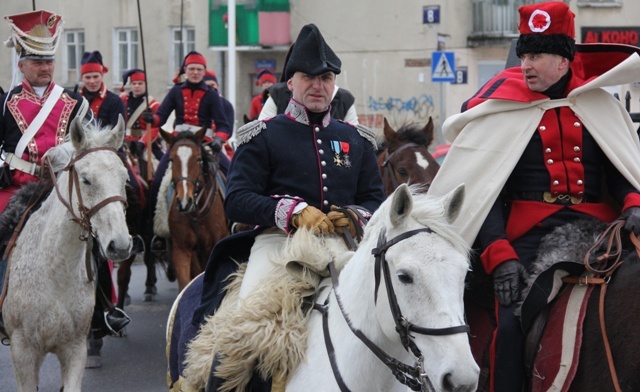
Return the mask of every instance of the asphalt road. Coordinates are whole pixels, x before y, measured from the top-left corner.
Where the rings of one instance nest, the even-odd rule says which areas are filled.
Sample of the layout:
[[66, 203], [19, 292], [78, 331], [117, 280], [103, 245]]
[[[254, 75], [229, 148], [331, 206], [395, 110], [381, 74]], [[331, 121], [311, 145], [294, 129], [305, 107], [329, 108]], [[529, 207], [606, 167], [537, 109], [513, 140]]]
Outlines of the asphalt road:
[[[122, 338], [106, 337], [102, 350], [102, 367], [95, 369], [86, 369], [83, 378], [83, 391], [96, 392], [116, 391], [121, 392], [148, 392], [167, 391], [166, 376], [165, 335], [167, 316], [173, 301], [178, 293], [177, 282], [168, 282], [163, 272], [158, 269], [158, 294], [154, 302], [143, 302], [144, 282], [146, 272], [143, 263], [135, 262], [132, 271], [132, 283], [130, 289], [131, 304], [125, 310], [133, 320], [127, 327], [127, 336]], [[56, 357], [49, 353], [43, 364], [40, 374], [39, 392], [58, 392], [61, 386], [60, 365]], [[10, 355], [10, 347], [0, 346], [0, 391], [8, 392], [17, 390]]]

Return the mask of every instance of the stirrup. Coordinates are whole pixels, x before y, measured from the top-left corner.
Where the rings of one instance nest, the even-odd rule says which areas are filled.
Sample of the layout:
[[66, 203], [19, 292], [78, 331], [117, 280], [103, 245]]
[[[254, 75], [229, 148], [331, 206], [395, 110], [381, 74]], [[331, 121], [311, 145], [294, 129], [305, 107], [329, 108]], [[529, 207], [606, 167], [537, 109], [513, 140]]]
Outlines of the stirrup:
[[138, 234], [136, 234], [132, 236], [132, 243], [133, 243], [131, 252], [132, 256], [134, 254], [142, 253], [146, 252], [145, 245], [143, 238]]
[[154, 236], [151, 241], [151, 252], [158, 257], [158, 255], [162, 255], [166, 254], [167, 250], [167, 241], [165, 238], [155, 235]]
[[104, 312], [104, 318], [105, 324], [110, 332], [110, 335], [117, 337], [122, 336], [121, 333], [126, 326], [130, 323], [131, 319], [122, 309], [116, 307], [111, 310], [107, 312]]

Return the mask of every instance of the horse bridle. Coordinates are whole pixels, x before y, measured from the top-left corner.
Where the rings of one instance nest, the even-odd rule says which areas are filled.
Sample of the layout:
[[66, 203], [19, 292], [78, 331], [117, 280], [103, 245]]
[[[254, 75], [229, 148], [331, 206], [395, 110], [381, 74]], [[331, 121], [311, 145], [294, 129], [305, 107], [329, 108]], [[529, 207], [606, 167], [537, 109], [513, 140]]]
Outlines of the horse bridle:
[[[177, 183], [184, 181], [191, 183], [194, 187], [194, 203], [196, 206], [201, 205], [200, 209], [188, 214], [192, 219], [197, 220], [202, 219], [209, 211], [215, 202], [218, 192], [215, 192], [216, 183], [215, 178], [215, 172], [211, 176], [212, 180], [208, 183], [204, 174], [203, 165], [201, 161], [199, 165], [200, 169], [198, 176], [194, 179], [190, 177], [179, 177], [172, 180], [173, 185], [175, 190]], [[174, 144], [171, 148], [182, 146], [186, 146], [200, 148], [195, 142], [187, 139], [183, 139]], [[209, 184], [206, 194], [206, 198], [204, 202], [200, 203], [204, 188], [207, 183]], [[199, 182], [201, 178], [203, 182]], [[174, 191], [174, 198], [176, 195]]]
[[[380, 282], [380, 271], [382, 270], [387, 291], [390, 307], [398, 333], [405, 350], [410, 350], [417, 359], [415, 366], [407, 365], [390, 356], [367, 337], [358, 329], [353, 326], [347, 316], [337, 290], [338, 284], [338, 278], [333, 261], [329, 265], [335, 296], [342, 314], [350, 329], [392, 372], [398, 381], [415, 391], [436, 391], [427, 375], [423, 372], [424, 364], [424, 356], [413, 340], [412, 332], [424, 335], [441, 336], [462, 333], [469, 333], [471, 328], [466, 324], [442, 328], [429, 328], [417, 326], [405, 319], [398, 304], [391, 279], [389, 267], [385, 256], [388, 249], [394, 245], [417, 234], [424, 233], [434, 233], [429, 227], [406, 232], [388, 241], [383, 230], [379, 236], [377, 246], [371, 251], [375, 258], [375, 300], [377, 304], [378, 289]], [[326, 346], [334, 375], [341, 391], [349, 391], [340, 374], [335, 359], [334, 350], [328, 328], [328, 314], [327, 310], [329, 297], [323, 305], [314, 307], [323, 313], [323, 328]]]
[[417, 147], [421, 147], [417, 144], [413, 143], [408, 143], [401, 146], [397, 149], [389, 153], [383, 162], [382, 167], [388, 167], [390, 171], [390, 176], [392, 183], [393, 189], [397, 188], [400, 184], [400, 183], [396, 176], [394, 167], [391, 162], [392, 157], [397, 153], [402, 151], [408, 148]]
[[[127, 203], [126, 197], [116, 195], [108, 197], [90, 208], [87, 208], [84, 204], [79, 187], [79, 180], [77, 171], [75, 169], [75, 163], [91, 153], [98, 151], [110, 151], [117, 155], [117, 149], [109, 147], [97, 147], [90, 148], [75, 156], [71, 160], [63, 170], [69, 172], [68, 191], [69, 201], [65, 200], [60, 191], [56, 175], [53, 169], [49, 158], [47, 157], [50, 176], [58, 198], [72, 216], [72, 221], [76, 222], [82, 229], [83, 231], [79, 238], [82, 241], [86, 241], [90, 238], [96, 238], [91, 222], [91, 218], [102, 208], [108, 204], [114, 202], [123, 202], [126, 209]], [[87, 264], [87, 275], [90, 281], [94, 280], [91, 273], [90, 262], [91, 258], [89, 257], [90, 247], [88, 247], [86, 262]], [[78, 200], [78, 208], [79, 216], [75, 213], [71, 203], [72, 196], [74, 189]]]

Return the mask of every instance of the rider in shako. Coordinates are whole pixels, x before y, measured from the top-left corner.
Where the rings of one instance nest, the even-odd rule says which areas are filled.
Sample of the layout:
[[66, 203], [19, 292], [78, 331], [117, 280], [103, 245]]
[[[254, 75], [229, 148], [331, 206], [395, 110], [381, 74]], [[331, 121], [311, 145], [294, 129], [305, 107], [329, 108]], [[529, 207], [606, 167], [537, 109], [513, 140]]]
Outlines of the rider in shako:
[[[57, 85], [52, 81], [55, 64], [55, 53], [62, 30], [62, 17], [50, 12], [41, 10], [5, 17], [12, 29], [11, 36], [7, 43], [18, 52], [18, 69], [24, 76], [21, 84], [0, 97], [2, 104], [2, 115], [0, 119], [0, 140], [2, 144], [2, 157], [6, 163], [3, 169], [7, 170], [7, 164], [11, 167], [11, 184], [4, 184], [0, 192], [0, 211], [4, 210], [10, 198], [17, 189], [28, 182], [37, 181], [42, 174], [42, 157], [51, 148], [64, 142], [70, 122], [76, 118], [84, 118], [88, 111], [88, 104], [81, 95]], [[41, 111], [41, 117], [36, 118]], [[16, 150], [19, 145], [20, 152]]]
[[[123, 85], [120, 90], [123, 92], [120, 96], [125, 106], [126, 135], [125, 140], [130, 143], [137, 143], [139, 148], [145, 149], [148, 141], [146, 133], [146, 127], [142, 128], [140, 123], [142, 112], [148, 107], [152, 112], [156, 112], [160, 104], [155, 98], [150, 95], [148, 97], [148, 106], [146, 94], [147, 89], [146, 84], [145, 72], [140, 69], [132, 69], [123, 72]], [[160, 160], [164, 154], [158, 142], [159, 127], [152, 127], [150, 136], [152, 149], [152, 152], [156, 159]], [[125, 87], [129, 81], [132, 90], [125, 94]]]
[[463, 113], [448, 118], [443, 126], [444, 133], [454, 143], [429, 192], [440, 196], [464, 182], [469, 194], [455, 223], [469, 244], [476, 242], [485, 272], [493, 277], [497, 325], [491, 349], [491, 389], [497, 391], [520, 391], [524, 381], [523, 358], [524, 332], [514, 312], [519, 300], [524, 278], [536, 257], [541, 238], [560, 225], [591, 217], [610, 222], [622, 214], [627, 230], [640, 234], [640, 143], [630, 117], [622, 104], [602, 87], [640, 81], [640, 60], [638, 48], [620, 45], [574, 45], [574, 15], [563, 1], [520, 6], [520, 36], [515, 49], [522, 66], [507, 69], [492, 79], [462, 106]]
[[98, 50], [91, 52], [85, 52], [81, 60], [81, 77], [83, 84], [81, 91], [82, 95], [89, 101], [91, 109], [95, 117], [102, 126], [116, 126], [118, 121], [118, 115], [125, 117], [125, 108], [123, 103], [118, 95], [108, 90], [103, 80], [104, 74], [108, 72], [108, 67], [104, 66], [102, 56]]
[[301, 29], [285, 70], [288, 88], [292, 91], [292, 98], [284, 114], [267, 120], [256, 120], [240, 128], [237, 133], [238, 146], [229, 171], [225, 212], [230, 220], [258, 226], [255, 230], [227, 237], [216, 245], [207, 265], [204, 278], [201, 304], [194, 314], [193, 324], [199, 325], [205, 316], [213, 313], [222, 299], [227, 275], [238, 267], [233, 260], [249, 260], [240, 291], [240, 298], [244, 298], [261, 285], [274, 266], [269, 260], [268, 255], [281, 249], [289, 236], [299, 228], [304, 227], [322, 235], [348, 229], [351, 233], [355, 233], [354, 223], [342, 212], [335, 211], [335, 206], [351, 206], [368, 219], [384, 200], [382, 182], [375, 155], [376, 141], [372, 131], [362, 126], [356, 127], [332, 118], [330, 102], [335, 84], [335, 76], [340, 73], [341, 61], [327, 44], [316, 26], [310, 23]]

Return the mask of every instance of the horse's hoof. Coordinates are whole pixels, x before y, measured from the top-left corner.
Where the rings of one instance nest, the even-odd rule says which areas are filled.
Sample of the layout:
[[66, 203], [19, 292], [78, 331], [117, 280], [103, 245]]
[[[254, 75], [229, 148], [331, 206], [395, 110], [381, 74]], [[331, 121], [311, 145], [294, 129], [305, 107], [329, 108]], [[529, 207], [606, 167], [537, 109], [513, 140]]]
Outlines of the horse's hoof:
[[155, 295], [152, 293], [145, 293], [144, 298], [144, 302], [153, 302], [155, 299]]
[[127, 294], [125, 297], [124, 304], [125, 306], [129, 306], [131, 303], [131, 297]]
[[101, 367], [101, 357], [98, 355], [89, 355], [91, 356], [87, 356], [87, 360], [85, 366], [85, 368], [97, 368]]

